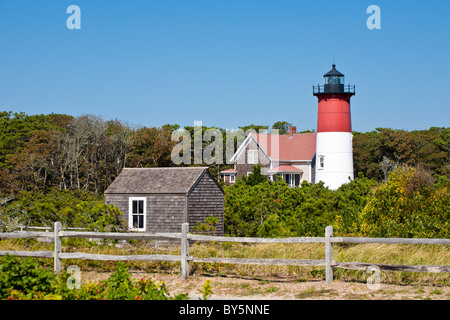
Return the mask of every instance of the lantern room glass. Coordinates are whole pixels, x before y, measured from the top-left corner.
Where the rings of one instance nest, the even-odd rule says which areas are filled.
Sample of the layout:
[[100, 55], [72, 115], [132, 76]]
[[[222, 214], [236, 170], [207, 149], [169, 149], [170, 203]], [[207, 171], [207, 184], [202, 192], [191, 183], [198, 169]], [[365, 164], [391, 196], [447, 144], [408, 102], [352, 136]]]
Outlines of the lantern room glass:
[[324, 79], [324, 84], [344, 84], [344, 76], [325, 76]]

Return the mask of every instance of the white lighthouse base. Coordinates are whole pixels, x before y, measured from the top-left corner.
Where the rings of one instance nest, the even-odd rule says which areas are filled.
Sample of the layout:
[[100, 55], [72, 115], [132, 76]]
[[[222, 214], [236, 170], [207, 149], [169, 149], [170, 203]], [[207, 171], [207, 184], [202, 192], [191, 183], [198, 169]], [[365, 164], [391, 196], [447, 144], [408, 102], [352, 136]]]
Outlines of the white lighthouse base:
[[354, 179], [353, 168], [352, 135], [350, 132], [317, 132], [316, 151], [316, 159], [315, 182], [323, 181], [325, 186], [326, 186], [333, 190], [337, 189], [342, 185], [349, 182]]

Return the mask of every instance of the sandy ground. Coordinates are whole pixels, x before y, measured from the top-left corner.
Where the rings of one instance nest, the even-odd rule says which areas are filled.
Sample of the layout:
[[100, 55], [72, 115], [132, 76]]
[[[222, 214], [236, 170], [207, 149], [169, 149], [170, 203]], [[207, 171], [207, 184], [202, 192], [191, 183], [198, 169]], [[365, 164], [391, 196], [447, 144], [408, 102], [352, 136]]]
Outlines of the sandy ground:
[[[309, 299], [318, 300], [322, 299], [331, 300], [427, 300], [450, 300], [450, 287], [424, 286], [401, 286], [380, 283], [379, 287], [371, 288], [365, 283], [335, 281], [328, 285], [323, 281], [297, 281], [281, 279], [261, 280], [246, 278], [240, 278], [235, 276], [217, 277], [194, 275], [183, 281], [179, 274], [167, 274], [136, 272], [130, 271], [134, 279], [149, 278], [156, 282], [163, 281], [170, 294], [188, 293], [190, 298], [196, 300], [202, 297], [201, 290], [207, 279], [211, 281], [212, 293], [210, 299], [278, 300]], [[107, 272], [81, 272], [82, 281], [94, 281], [107, 279], [111, 274]]]

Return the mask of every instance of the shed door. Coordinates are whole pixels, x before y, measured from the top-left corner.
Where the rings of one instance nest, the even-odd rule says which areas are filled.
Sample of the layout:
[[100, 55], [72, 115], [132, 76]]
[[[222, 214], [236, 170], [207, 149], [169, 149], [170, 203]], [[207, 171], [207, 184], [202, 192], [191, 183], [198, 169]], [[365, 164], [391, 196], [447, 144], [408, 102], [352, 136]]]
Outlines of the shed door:
[[146, 197], [130, 197], [129, 200], [129, 228], [134, 231], [145, 231], [146, 221]]

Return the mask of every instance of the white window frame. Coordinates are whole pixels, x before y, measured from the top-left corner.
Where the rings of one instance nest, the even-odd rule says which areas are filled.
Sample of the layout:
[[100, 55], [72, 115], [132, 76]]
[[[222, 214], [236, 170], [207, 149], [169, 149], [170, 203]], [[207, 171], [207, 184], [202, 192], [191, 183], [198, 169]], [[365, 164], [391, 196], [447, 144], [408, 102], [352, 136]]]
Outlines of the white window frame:
[[[145, 197], [129, 197], [129, 203], [128, 226], [131, 231], [146, 231], [146, 225], [147, 207], [146, 202], [147, 204], [147, 198]], [[133, 202], [135, 201], [143, 201], [143, 228], [133, 228], [133, 214], [132, 209], [133, 211]]]
[[248, 164], [258, 164], [258, 150], [248, 150], [247, 153], [247, 160]]
[[230, 177], [229, 181], [230, 183], [234, 183], [235, 181], [235, 175], [231, 175], [228, 177]]

